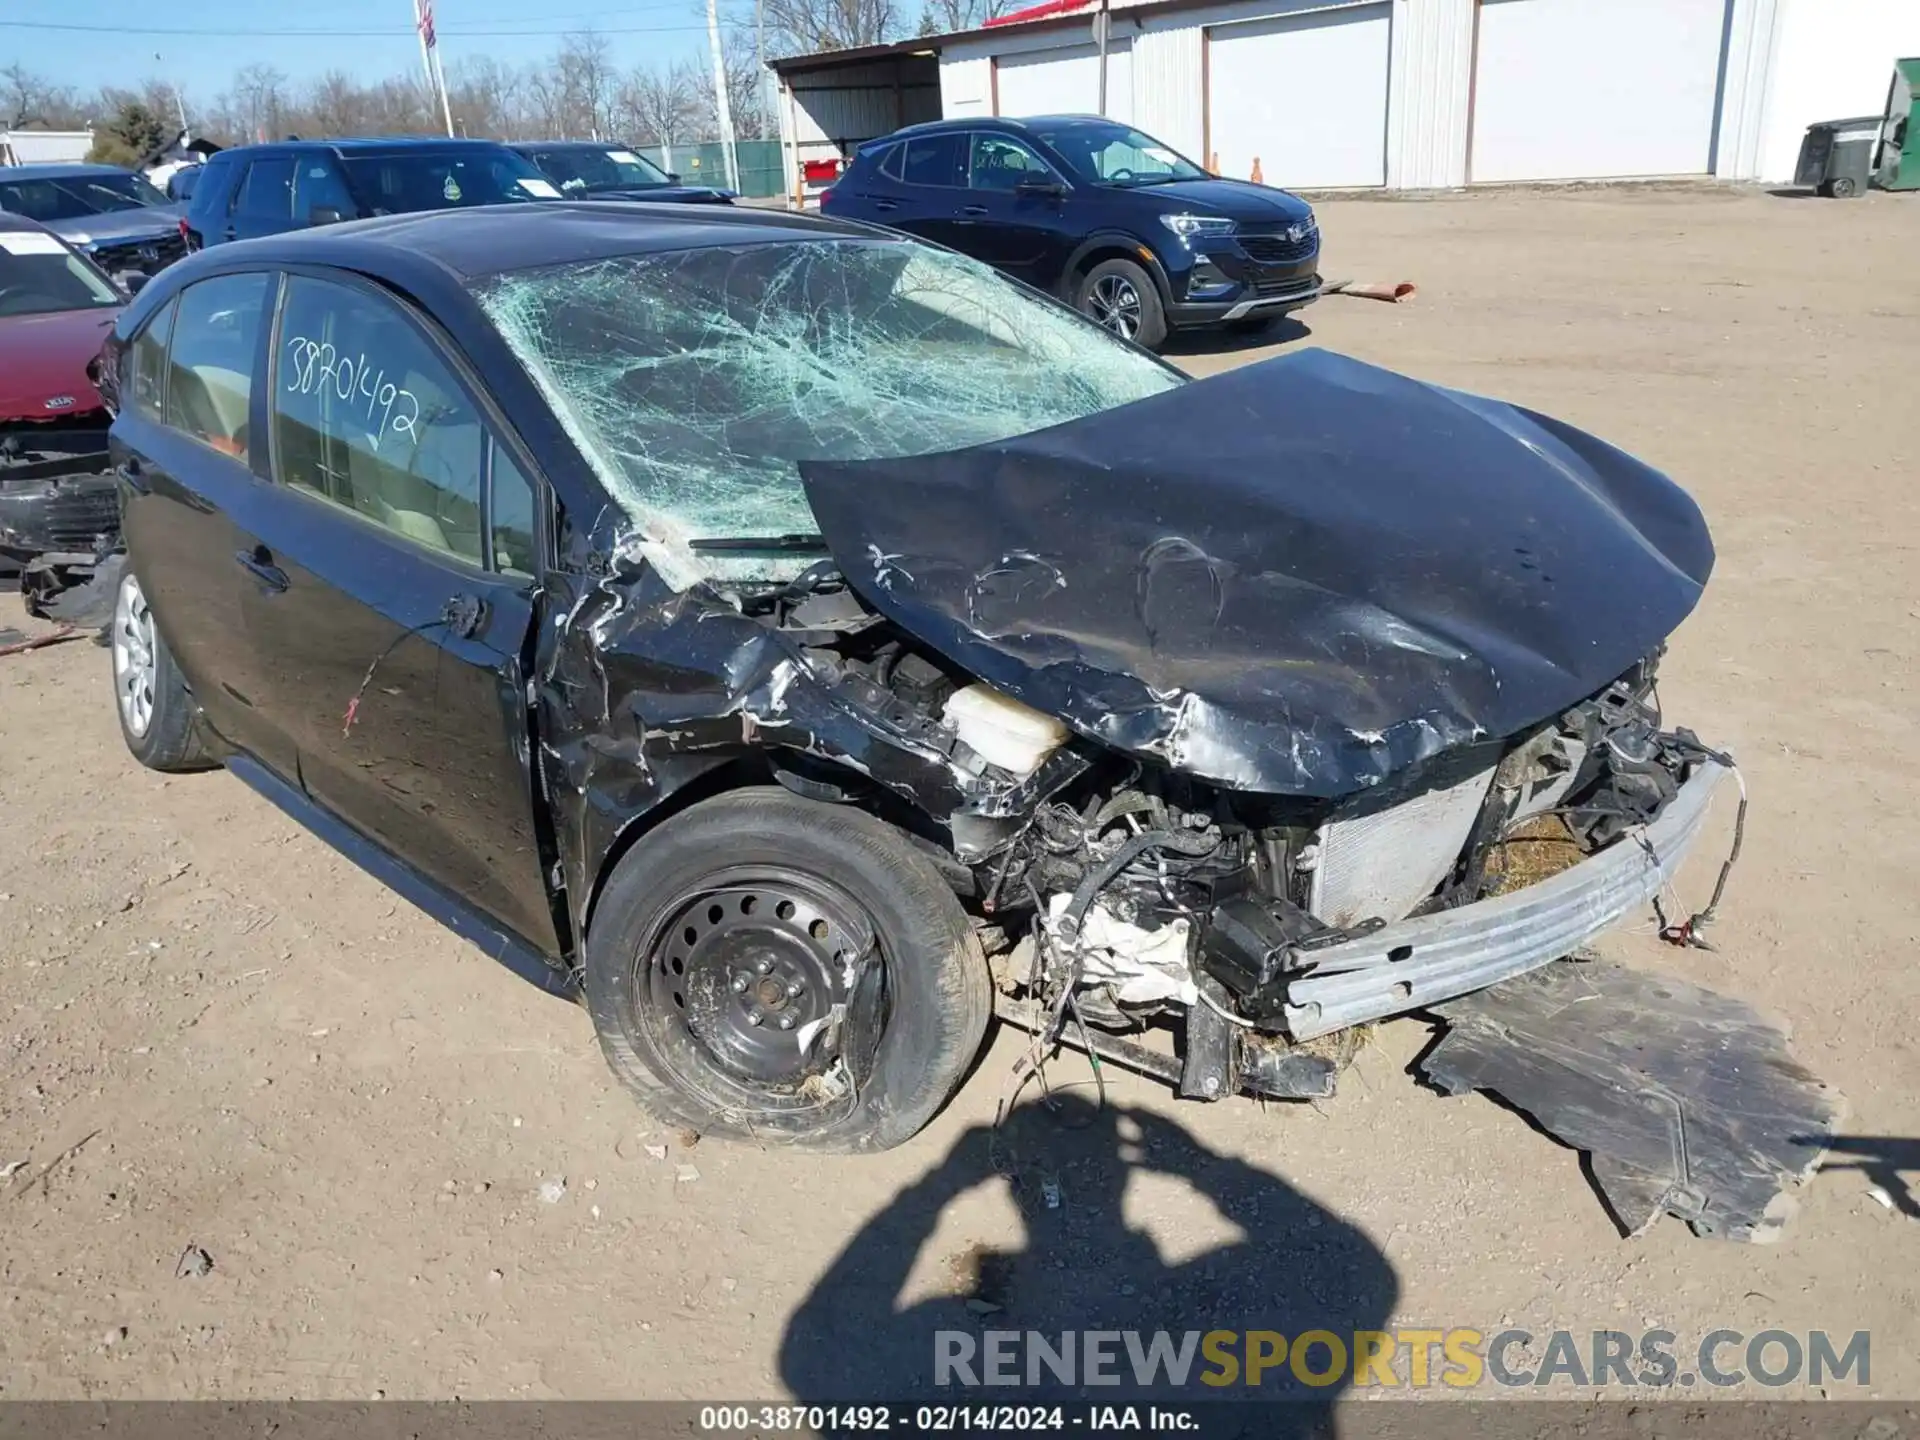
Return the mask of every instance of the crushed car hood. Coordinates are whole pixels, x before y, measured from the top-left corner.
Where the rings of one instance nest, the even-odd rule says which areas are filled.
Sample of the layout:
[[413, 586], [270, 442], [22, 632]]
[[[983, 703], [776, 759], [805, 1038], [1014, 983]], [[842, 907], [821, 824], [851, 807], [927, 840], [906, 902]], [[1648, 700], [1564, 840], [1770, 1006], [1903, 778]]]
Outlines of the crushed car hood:
[[1594, 693], [1656, 647], [1695, 606], [1714, 561], [1710, 537], [1692, 498], [1656, 470], [1573, 427], [1513, 406], [1440, 388], [1327, 352], [1310, 349], [1192, 383], [1116, 409], [1009, 440], [944, 453], [860, 462], [803, 462], [800, 468], [817, 525], [850, 584], [898, 625], [989, 683], [1097, 739], [1231, 788], [1310, 797], [1342, 797], [1473, 740], [1507, 737]]

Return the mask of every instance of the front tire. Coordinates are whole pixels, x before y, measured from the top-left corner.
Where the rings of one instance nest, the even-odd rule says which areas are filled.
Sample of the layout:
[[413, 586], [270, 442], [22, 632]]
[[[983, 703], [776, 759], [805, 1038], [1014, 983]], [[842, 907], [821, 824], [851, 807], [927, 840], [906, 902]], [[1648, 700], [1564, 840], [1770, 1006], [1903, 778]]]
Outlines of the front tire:
[[1156, 350], [1167, 338], [1167, 325], [1158, 290], [1147, 271], [1131, 260], [1115, 258], [1096, 263], [1082, 279], [1076, 295], [1076, 308], [1104, 328], [1147, 349]]
[[875, 1151], [894, 1147], [917, 1133], [955, 1090], [979, 1049], [992, 1008], [988, 969], [966, 915], [936, 870], [889, 826], [851, 807], [808, 801], [779, 788], [732, 791], [676, 815], [639, 840], [617, 864], [596, 906], [587, 941], [586, 1000], [609, 1065], [646, 1108], [661, 1121], [719, 1134], [832, 1151]]
[[185, 772], [209, 768], [212, 762], [204, 742], [196, 707], [167, 645], [157, 629], [137, 576], [129, 565], [121, 576], [108, 636], [117, 713], [123, 738], [130, 753], [146, 768], [164, 772]]

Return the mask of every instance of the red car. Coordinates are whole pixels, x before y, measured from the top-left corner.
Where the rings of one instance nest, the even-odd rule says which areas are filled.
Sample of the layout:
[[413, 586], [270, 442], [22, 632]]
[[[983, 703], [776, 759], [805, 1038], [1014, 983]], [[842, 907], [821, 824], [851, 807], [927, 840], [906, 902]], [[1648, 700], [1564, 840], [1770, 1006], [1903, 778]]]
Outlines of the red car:
[[69, 620], [85, 617], [102, 561], [118, 544], [120, 508], [106, 442], [110, 417], [91, 378], [91, 366], [128, 295], [56, 234], [26, 218], [0, 213], [0, 564], [17, 569], [30, 612]]

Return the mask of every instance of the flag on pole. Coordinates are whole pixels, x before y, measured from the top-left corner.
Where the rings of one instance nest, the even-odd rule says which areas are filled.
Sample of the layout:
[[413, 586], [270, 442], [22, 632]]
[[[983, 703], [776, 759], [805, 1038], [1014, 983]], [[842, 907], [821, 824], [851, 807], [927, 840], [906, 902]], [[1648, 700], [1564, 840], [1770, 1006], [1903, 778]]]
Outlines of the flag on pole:
[[435, 47], [436, 42], [434, 29], [433, 0], [415, 0], [416, 23], [423, 46], [430, 51]]

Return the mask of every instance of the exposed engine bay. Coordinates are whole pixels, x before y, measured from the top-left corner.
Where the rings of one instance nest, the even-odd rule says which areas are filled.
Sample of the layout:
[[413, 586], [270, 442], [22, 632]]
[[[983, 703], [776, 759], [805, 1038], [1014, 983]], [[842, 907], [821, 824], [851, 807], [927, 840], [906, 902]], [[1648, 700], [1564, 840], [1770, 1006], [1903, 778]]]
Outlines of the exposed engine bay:
[[[742, 611], [807, 642], [809, 671], [939, 754], [972, 789], [944, 820], [956, 889], [969, 901], [992, 959], [1005, 1019], [1174, 1081], [1188, 1095], [1213, 1099], [1240, 1090], [1298, 1098], [1331, 1093], [1334, 1067], [1294, 1041], [1464, 994], [1477, 984], [1417, 994], [1401, 980], [1387, 982], [1375, 1012], [1331, 1027], [1301, 1022], [1297, 992], [1323, 970], [1323, 957], [1413, 917], [1444, 915], [1561, 871], [1643, 834], [1705, 766], [1730, 770], [1733, 762], [1683, 729], [1665, 729], [1657, 700], [1657, 650], [1599, 692], [1523, 736], [1452, 752], [1398, 782], [1334, 802], [1238, 792], [1079, 742], [1064, 725], [952, 670], [860, 602], [829, 561], [776, 590], [736, 592]], [[775, 755], [775, 775], [811, 798], [857, 801], [858, 793], [805, 753]], [[1157, 1027], [1179, 1032], [1179, 1059], [1122, 1041]], [[1662, 924], [1668, 938], [1695, 944], [1714, 907]], [[1523, 847], [1536, 857], [1532, 875], [1514, 856]]]

